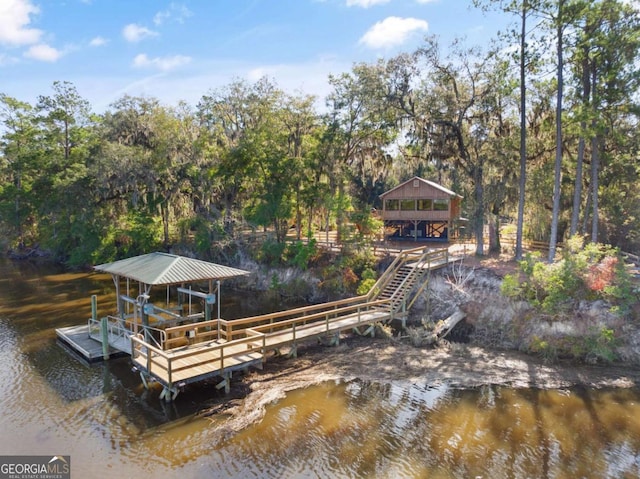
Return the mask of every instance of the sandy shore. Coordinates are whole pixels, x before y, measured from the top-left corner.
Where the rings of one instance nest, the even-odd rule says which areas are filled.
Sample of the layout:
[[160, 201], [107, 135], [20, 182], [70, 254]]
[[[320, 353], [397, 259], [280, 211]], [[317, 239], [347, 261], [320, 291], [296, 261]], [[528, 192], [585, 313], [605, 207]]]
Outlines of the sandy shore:
[[547, 364], [537, 358], [512, 351], [494, 351], [475, 346], [457, 344], [452, 347], [416, 348], [405, 342], [380, 339], [353, 337], [336, 347], [316, 346], [300, 349], [297, 359], [269, 358], [263, 371], [253, 372], [239, 379], [234, 379], [234, 390], [246, 393], [243, 398], [225, 402], [211, 408], [204, 415], [223, 415], [228, 419], [216, 426], [226, 433], [234, 433], [261, 419], [265, 412], [265, 406], [283, 397], [289, 391], [328, 381], [357, 379], [376, 382], [402, 381], [438, 384], [447, 383], [453, 387], [468, 388], [489, 384], [522, 388], [533, 387], [547, 389], [566, 388], [579, 385], [595, 388], [613, 387], [624, 388], [640, 385], [640, 370], [615, 366], [591, 366], [569, 363]]

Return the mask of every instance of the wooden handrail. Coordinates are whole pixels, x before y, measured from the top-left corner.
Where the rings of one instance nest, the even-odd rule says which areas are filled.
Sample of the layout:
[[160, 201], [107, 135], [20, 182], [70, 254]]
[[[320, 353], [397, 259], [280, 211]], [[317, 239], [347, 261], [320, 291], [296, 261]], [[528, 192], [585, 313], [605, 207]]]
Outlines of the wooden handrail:
[[200, 328], [207, 327], [216, 327], [217, 329], [218, 324], [218, 319], [212, 320], [194, 323], [189, 324], [180, 326], [176, 326], [164, 329], [168, 336], [171, 333], [181, 332], [185, 332], [191, 330], [196, 330]]
[[230, 320], [225, 321], [234, 325], [238, 325], [256, 322], [260, 322], [272, 319], [276, 319], [288, 316], [294, 316], [301, 313], [305, 313], [320, 309], [324, 309], [335, 308], [335, 306], [358, 302], [366, 302], [366, 295], [364, 295], [335, 301], [327, 303], [324, 303], [271, 313], [249, 317]]
[[411, 261], [415, 260], [423, 262], [428, 258], [430, 262], [439, 258], [446, 258], [448, 254], [448, 248], [441, 248], [433, 251], [429, 251], [427, 246], [405, 250], [395, 258], [395, 259], [378, 280], [367, 295], [369, 299], [385, 289], [389, 282], [403, 265]]
[[276, 323], [259, 325], [251, 328], [254, 331], [259, 331], [270, 330], [270, 333], [275, 328], [297, 325], [304, 325], [308, 323], [318, 323], [321, 321], [313, 321], [319, 319], [328, 319], [332, 315], [336, 320], [341, 318], [340, 314], [359, 310], [360, 308], [364, 307], [368, 310], [375, 306], [379, 306], [390, 303], [391, 299], [382, 299], [376, 301], [354, 305], [334, 310], [316, 313], [312, 315], [303, 316], [286, 320], [280, 321]]
[[[153, 365], [167, 371], [168, 383], [172, 385], [172, 373], [195, 367], [210, 362], [210, 358], [184, 366], [178, 367], [173, 367], [173, 362], [177, 360], [197, 356], [203, 354], [208, 354], [214, 351], [220, 351], [219, 359], [221, 363], [220, 369], [224, 371], [224, 360], [236, 356], [244, 355], [245, 351], [225, 354], [225, 349], [229, 349], [242, 344], [251, 344], [262, 337], [262, 347], [264, 350], [265, 344], [265, 335], [257, 331], [250, 331], [247, 337], [219, 344], [208, 345], [206, 348], [198, 347], [191, 348], [178, 352], [168, 353], [157, 348], [146, 342], [141, 338], [135, 336], [131, 336], [133, 360], [139, 355], [147, 359], [147, 371], [151, 374]], [[159, 361], [158, 358], [163, 358], [166, 365]], [[141, 350], [146, 347], [146, 353]], [[151, 353], [155, 353], [155, 358]]]

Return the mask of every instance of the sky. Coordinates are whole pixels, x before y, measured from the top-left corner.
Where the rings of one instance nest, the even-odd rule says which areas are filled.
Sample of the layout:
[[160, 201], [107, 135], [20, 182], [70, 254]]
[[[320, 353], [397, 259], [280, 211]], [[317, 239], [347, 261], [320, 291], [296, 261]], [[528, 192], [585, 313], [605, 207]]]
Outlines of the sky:
[[485, 14], [471, 6], [470, 0], [102, 0], [0, 0], [0, 92], [34, 104], [39, 95], [51, 95], [53, 81], [68, 81], [74, 84], [81, 96], [89, 101], [96, 112], [102, 112], [124, 95], [155, 97], [168, 106], [183, 100], [195, 107], [201, 97], [238, 79], [253, 82], [266, 75], [286, 92], [317, 95], [321, 102], [330, 91], [328, 76], [350, 71], [355, 62], [371, 62], [413, 50], [423, 42], [426, 35], [436, 35], [444, 45], [462, 36], [469, 45], [485, 45], [512, 19], [498, 12]]

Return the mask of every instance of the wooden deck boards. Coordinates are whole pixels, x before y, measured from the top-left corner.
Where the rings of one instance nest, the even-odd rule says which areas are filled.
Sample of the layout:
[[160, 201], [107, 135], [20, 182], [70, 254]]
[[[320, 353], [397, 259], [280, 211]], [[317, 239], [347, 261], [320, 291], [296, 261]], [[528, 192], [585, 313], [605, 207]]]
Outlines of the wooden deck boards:
[[367, 325], [376, 322], [390, 319], [390, 313], [387, 311], [370, 311], [359, 315], [355, 314], [348, 316], [337, 318], [328, 323], [320, 322], [296, 327], [295, 334], [292, 327], [282, 331], [266, 332], [266, 350], [275, 349], [295, 342], [308, 340], [328, 334], [354, 328], [363, 325]]
[[[224, 353], [225, 355], [224, 362], [220, 361], [221, 351], [213, 348], [221, 345], [215, 341], [194, 346], [181, 348], [166, 352], [162, 356], [150, 350], [151, 358], [151, 369], [147, 370], [147, 356], [137, 355], [131, 359], [138, 367], [147, 372], [164, 385], [195, 382], [211, 376], [221, 375], [226, 371], [231, 371], [248, 367], [262, 362], [263, 356], [261, 351], [247, 349], [246, 345], [227, 348]], [[169, 377], [169, 367], [171, 367], [171, 377]]]
[[[82, 325], [60, 328], [56, 328], [56, 334], [59, 340], [67, 346], [74, 352], [78, 354], [89, 363], [103, 361], [103, 351], [101, 342], [94, 339], [90, 336], [89, 327], [87, 324]], [[109, 350], [110, 357], [119, 357], [124, 355], [122, 351], [110, 347]], [[127, 352], [130, 353], [130, 348]]]

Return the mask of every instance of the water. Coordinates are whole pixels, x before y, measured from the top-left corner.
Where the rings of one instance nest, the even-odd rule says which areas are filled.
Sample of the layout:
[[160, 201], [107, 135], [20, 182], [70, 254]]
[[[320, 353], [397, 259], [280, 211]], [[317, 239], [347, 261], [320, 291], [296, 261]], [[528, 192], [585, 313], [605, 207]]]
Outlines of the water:
[[[110, 312], [114, 293], [110, 277], [67, 273], [0, 261], [0, 454], [71, 455], [72, 478], [133, 477], [228, 478], [267, 477], [314, 478], [318, 477], [435, 478], [631, 478], [640, 476], [640, 391], [575, 389], [550, 391], [486, 386], [469, 390], [410, 383], [381, 384], [364, 382], [328, 383], [289, 393], [286, 398], [268, 407], [265, 419], [231, 438], [222, 438], [212, 424], [225, 418], [200, 418], [195, 414], [206, 405], [224, 400], [212, 385], [192, 387], [170, 405], [158, 400], [158, 391], [145, 392], [126, 358], [90, 366], [81, 363], [55, 342], [55, 328], [83, 323], [90, 314], [89, 295], [98, 294], [101, 314]], [[240, 315], [245, 302], [223, 290], [223, 316]], [[233, 313], [225, 314], [225, 303], [238, 306]]]

